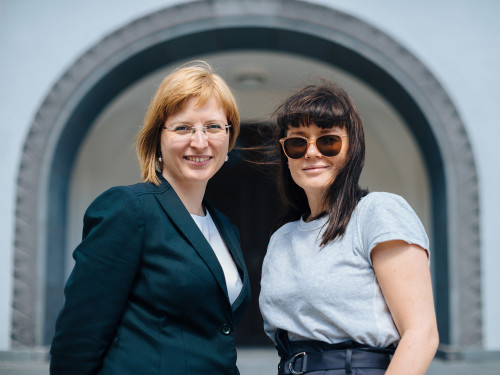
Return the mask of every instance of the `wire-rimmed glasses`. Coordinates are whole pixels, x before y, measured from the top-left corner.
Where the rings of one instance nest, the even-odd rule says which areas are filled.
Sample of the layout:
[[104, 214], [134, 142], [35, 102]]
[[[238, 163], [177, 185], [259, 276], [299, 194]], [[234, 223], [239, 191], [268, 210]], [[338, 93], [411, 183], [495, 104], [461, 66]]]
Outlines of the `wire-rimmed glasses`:
[[213, 121], [201, 126], [193, 126], [188, 124], [180, 123], [173, 124], [169, 126], [163, 126], [163, 129], [172, 132], [175, 136], [183, 139], [185, 138], [189, 138], [198, 130], [202, 131], [208, 138], [216, 138], [226, 136], [229, 132], [230, 124], [225, 124], [224, 122]]

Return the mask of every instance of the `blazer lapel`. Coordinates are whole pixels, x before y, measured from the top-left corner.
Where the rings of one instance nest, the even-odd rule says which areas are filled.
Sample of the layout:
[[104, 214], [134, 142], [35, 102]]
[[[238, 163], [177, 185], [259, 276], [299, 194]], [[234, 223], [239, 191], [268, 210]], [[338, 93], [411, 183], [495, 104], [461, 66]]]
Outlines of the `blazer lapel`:
[[238, 269], [238, 271], [242, 281], [242, 288], [240, 293], [232, 305], [233, 312], [237, 310], [242, 303], [246, 300], [247, 296], [250, 292], [250, 287], [249, 280], [244, 261], [240, 245], [239, 240], [234, 234], [234, 232], [228, 230], [227, 226], [223, 225], [218, 213], [208, 202], [204, 201], [204, 204], [210, 212], [210, 214], [229, 250]]
[[207, 208], [219, 232], [224, 240], [235, 263], [237, 267], [241, 278], [243, 279], [245, 267], [244, 266], [244, 262], [240, 248], [240, 244], [237, 238], [233, 233], [228, 231], [226, 226], [222, 224], [220, 219], [219, 214], [208, 202], [204, 200], [204, 204]]
[[155, 194], [157, 199], [165, 213], [171, 220], [176, 227], [178, 231], [193, 247], [198, 254], [204, 261], [207, 266], [210, 270], [219, 285], [227, 296], [228, 294], [223, 271], [215, 254], [175, 191], [164, 178], [161, 178], [162, 184], [167, 184], [169, 188]]

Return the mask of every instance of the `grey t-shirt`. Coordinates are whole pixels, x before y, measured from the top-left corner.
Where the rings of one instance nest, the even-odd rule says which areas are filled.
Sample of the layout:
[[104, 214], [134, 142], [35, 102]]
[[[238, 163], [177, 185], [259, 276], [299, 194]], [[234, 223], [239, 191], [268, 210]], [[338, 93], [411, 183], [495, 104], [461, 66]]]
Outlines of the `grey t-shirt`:
[[371, 264], [370, 252], [379, 243], [392, 240], [403, 240], [429, 250], [429, 243], [424, 227], [413, 210], [402, 197], [388, 193], [371, 193], [360, 200], [342, 237], [320, 248], [321, 238], [328, 218], [324, 217], [310, 222], [298, 221], [287, 223], [275, 232], [271, 238], [263, 265], [259, 302], [266, 333], [274, 342], [274, 335], [278, 327], [287, 331], [291, 340], [317, 340], [329, 343], [336, 343], [349, 339], [372, 346], [383, 347], [398, 342], [400, 337], [384, 299]]

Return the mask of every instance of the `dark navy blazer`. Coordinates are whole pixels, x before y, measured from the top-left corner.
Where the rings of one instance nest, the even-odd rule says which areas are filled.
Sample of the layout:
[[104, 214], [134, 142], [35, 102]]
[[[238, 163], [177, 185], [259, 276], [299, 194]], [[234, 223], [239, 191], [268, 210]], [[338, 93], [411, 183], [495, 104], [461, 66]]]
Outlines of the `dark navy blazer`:
[[97, 198], [85, 212], [83, 240], [74, 252], [75, 266], [65, 287], [65, 303], [56, 323], [56, 332], [52, 343], [50, 371], [52, 375], [66, 375], [91, 374], [141, 375], [238, 374], [233, 330], [248, 305], [250, 297], [249, 281], [239, 243], [239, 234], [235, 226], [223, 215], [205, 203], [236, 264], [243, 283], [242, 291], [234, 303], [230, 305], [223, 271], [212, 249], [173, 189], [161, 175], [161, 186], [147, 183], [111, 188]]

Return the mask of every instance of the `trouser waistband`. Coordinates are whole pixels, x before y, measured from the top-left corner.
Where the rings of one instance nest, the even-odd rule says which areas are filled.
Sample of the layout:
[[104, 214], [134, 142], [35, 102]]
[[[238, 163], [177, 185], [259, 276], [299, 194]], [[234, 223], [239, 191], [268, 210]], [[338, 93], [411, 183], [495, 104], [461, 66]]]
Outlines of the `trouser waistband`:
[[318, 341], [311, 340], [303, 341], [290, 341], [286, 332], [281, 330], [276, 333], [276, 346], [281, 359], [278, 369], [278, 374], [281, 375], [293, 374], [291, 375], [304, 374], [314, 371], [322, 371], [340, 369], [345, 369], [347, 374], [350, 374], [352, 368], [361, 368], [384, 369], [388, 367], [394, 352], [394, 347], [384, 348], [377, 348], [368, 346], [351, 341], [346, 341], [336, 344], [330, 344]]

